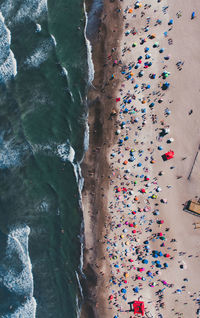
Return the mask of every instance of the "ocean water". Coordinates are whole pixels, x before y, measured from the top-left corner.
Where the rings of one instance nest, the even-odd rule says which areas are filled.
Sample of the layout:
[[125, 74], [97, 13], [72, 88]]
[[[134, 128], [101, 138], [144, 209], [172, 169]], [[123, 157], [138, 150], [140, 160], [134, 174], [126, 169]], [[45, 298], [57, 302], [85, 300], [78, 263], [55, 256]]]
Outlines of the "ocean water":
[[93, 79], [94, 70], [91, 58], [91, 46], [85, 35], [88, 20], [83, 0], [0, 0], [0, 300], [0, 318], [23, 318], [78, 317], [83, 296], [79, 280], [81, 274], [82, 254], [82, 233], [83, 225], [81, 205], [81, 191], [83, 183], [80, 167], [88, 142], [87, 109], [87, 90]]

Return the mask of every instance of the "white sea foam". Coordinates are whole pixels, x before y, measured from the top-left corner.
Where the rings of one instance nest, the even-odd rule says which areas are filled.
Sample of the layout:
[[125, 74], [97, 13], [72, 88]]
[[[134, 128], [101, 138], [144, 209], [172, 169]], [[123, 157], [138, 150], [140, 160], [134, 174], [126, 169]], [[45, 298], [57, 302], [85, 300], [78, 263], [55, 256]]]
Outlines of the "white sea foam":
[[75, 152], [71, 145], [70, 145], [69, 142], [62, 144], [57, 146], [57, 150], [58, 154], [62, 159], [64, 161], [68, 160], [69, 161], [72, 163], [73, 163], [75, 156]]
[[88, 21], [88, 17], [85, 4], [84, 2], [84, 9], [86, 21], [84, 30], [84, 34], [87, 48], [87, 53], [88, 69], [88, 80], [89, 84], [93, 84], [92, 83], [94, 79], [95, 69], [94, 71], [94, 66], [92, 58], [92, 47], [90, 41], [88, 39], [86, 34]]
[[32, 297], [31, 299], [27, 299], [29, 300], [18, 308], [17, 309], [14, 313], [10, 314], [3, 315], [2, 318], [35, 318], [36, 312], [36, 302], [34, 298]]
[[17, 63], [13, 53], [10, 48], [11, 42], [11, 34], [5, 23], [5, 19], [0, 11], [0, 82], [5, 82], [16, 76], [17, 72]]
[[86, 124], [84, 135], [84, 151], [86, 152], [88, 150], [89, 144], [89, 128], [88, 121], [87, 119]]
[[47, 4], [47, 0], [25, 0], [21, 5], [18, 10], [16, 16], [14, 17], [14, 21], [16, 22], [20, 22], [24, 19], [27, 18], [31, 18], [29, 19], [34, 20], [39, 17], [47, 13], [47, 8], [48, 10]]
[[33, 296], [33, 283], [32, 268], [29, 256], [28, 249], [28, 237], [31, 229], [27, 226], [23, 226], [23, 227], [12, 230], [8, 236], [7, 244], [6, 257], [7, 262], [10, 266], [6, 270], [2, 279], [4, 285], [11, 291], [19, 295]]
[[55, 38], [51, 33], [51, 37], [53, 41], [55, 47], [57, 44], [57, 43]]
[[41, 32], [42, 28], [40, 24], [36, 24], [36, 31], [37, 33]]
[[52, 48], [52, 40], [48, 39], [44, 41], [40, 44], [40, 46], [35, 49], [32, 55], [27, 58], [23, 63], [29, 67], [39, 67], [40, 65], [41, 64], [47, 60], [49, 53]]
[[20, 151], [21, 149], [16, 148], [12, 145], [12, 141], [4, 142], [2, 144], [0, 140], [0, 169], [2, 169], [20, 165]]
[[33, 296], [33, 284], [32, 267], [29, 255], [28, 248], [28, 237], [30, 233], [30, 228], [25, 225], [24, 226], [13, 228], [8, 235], [6, 249], [4, 257], [2, 258], [2, 262], [0, 270], [0, 281], [1, 285], [5, 286], [10, 292], [14, 293], [18, 296], [26, 296], [27, 301], [17, 308], [17, 309], [14, 313], [1, 316], [4, 318], [18, 318], [22, 317], [24, 318], [35, 317], [36, 307], [36, 302]]
[[64, 75], [67, 79], [69, 83], [69, 74], [66, 68], [64, 67], [62, 67], [62, 71], [63, 77]]

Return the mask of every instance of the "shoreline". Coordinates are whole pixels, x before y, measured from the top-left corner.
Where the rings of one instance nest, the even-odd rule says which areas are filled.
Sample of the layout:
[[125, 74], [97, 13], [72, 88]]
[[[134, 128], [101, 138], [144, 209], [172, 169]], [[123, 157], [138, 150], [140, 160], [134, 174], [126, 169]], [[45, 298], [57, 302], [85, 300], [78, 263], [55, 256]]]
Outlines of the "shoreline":
[[[109, 84], [109, 78], [112, 66], [108, 64], [102, 72], [102, 65], [106, 64], [106, 56], [112, 54], [111, 50], [116, 44], [120, 37], [121, 31], [118, 24], [118, 17], [119, 13], [113, 14], [112, 9], [112, 3], [104, 3], [99, 19], [99, 31], [96, 39], [94, 35], [90, 40], [92, 48], [92, 55], [95, 72], [93, 83], [89, 90], [88, 97], [88, 106], [89, 144], [89, 148], [81, 165], [82, 173], [84, 180], [84, 185], [82, 193], [83, 212], [84, 216], [85, 239], [83, 271], [86, 278], [82, 280], [81, 284], [84, 292], [84, 301], [81, 313], [81, 318], [98, 317], [97, 311], [96, 300], [99, 296], [97, 294], [98, 286], [102, 282], [97, 277], [100, 271], [93, 263], [104, 255], [101, 249], [96, 251], [100, 239], [104, 224], [105, 210], [106, 204], [105, 199], [99, 189], [101, 187], [108, 187], [108, 182], [100, 177], [106, 174], [109, 168], [108, 163], [105, 159], [108, 152], [108, 146], [110, 147], [114, 140], [112, 133], [114, 126], [114, 122], [108, 119], [113, 108], [114, 104], [112, 95], [117, 88], [117, 82]], [[103, 16], [111, 13], [111, 18], [109, 24], [105, 24], [102, 20]], [[115, 22], [116, 31], [112, 32], [109, 27]], [[117, 50], [113, 54], [117, 59]], [[91, 4], [87, 7], [91, 8]], [[95, 180], [99, 180], [98, 184]], [[103, 302], [102, 298], [100, 301]]]
[[[115, 200], [116, 195], [113, 191], [112, 181], [119, 186], [119, 181], [124, 173], [121, 158], [126, 157], [126, 152], [118, 149], [120, 154], [112, 162], [109, 155], [111, 148], [117, 154], [116, 136], [114, 132], [119, 126], [116, 117], [112, 120], [108, 120], [113, 108], [118, 113], [123, 111], [121, 101], [118, 106], [115, 99], [120, 96], [119, 85], [123, 83], [125, 89], [130, 89], [134, 92], [133, 87], [123, 79], [117, 65], [114, 73], [119, 74], [112, 82], [110, 79], [114, 66], [106, 60], [113, 47], [120, 47], [114, 53], [111, 59], [118, 59], [124, 41], [130, 46], [131, 42], [128, 37], [122, 38], [125, 23], [114, 10], [120, 4], [125, 11], [125, 4], [114, 1], [105, 4], [101, 19], [101, 31], [96, 40], [92, 42], [93, 58], [95, 69], [94, 87], [90, 89], [88, 98], [89, 102], [89, 123], [90, 139], [89, 148], [81, 165], [85, 181], [82, 195], [83, 201], [85, 230], [84, 271], [87, 279], [82, 282], [85, 298], [81, 318], [88, 317], [112, 317], [122, 311], [124, 316], [128, 317], [123, 308], [124, 304], [118, 286], [114, 287], [109, 281], [112, 272], [121, 285], [123, 281], [120, 275], [120, 270], [116, 273], [114, 267], [115, 261], [109, 259], [106, 250], [106, 241], [110, 240], [112, 253], [116, 254], [114, 231], [116, 236], [120, 237], [117, 242], [122, 256], [124, 253], [124, 245], [131, 244], [131, 247], [142, 246], [141, 242], [145, 241], [149, 236], [150, 244], [150, 249], [160, 249], [159, 242], [153, 243], [153, 237], [157, 237], [156, 232], [161, 231], [157, 223], [159, 217], [153, 220], [151, 215], [145, 216], [148, 222], [154, 222], [151, 227], [152, 235], [148, 234], [142, 221], [139, 222], [139, 228], [134, 235], [130, 234], [126, 235], [129, 242], [124, 242], [121, 236], [122, 230], [117, 229], [117, 216], [111, 214], [114, 226], [110, 227], [108, 202], [120, 206]], [[177, 25], [177, 30], [171, 27], [169, 39], [172, 39], [172, 45], [161, 37], [164, 30], [162, 26], [156, 37], [160, 42], [172, 54], [172, 61], [166, 62], [172, 75], [169, 79], [171, 86], [170, 91], [161, 92], [164, 103], [157, 106], [155, 110], [150, 112], [146, 125], [139, 133], [139, 143], [142, 150], [145, 154], [150, 155], [140, 140], [144, 140], [146, 144], [153, 140], [154, 144], [158, 144], [157, 131], [162, 128], [163, 116], [165, 122], [172, 127], [170, 135], [175, 136], [175, 141], [172, 146], [162, 143], [165, 151], [171, 148], [175, 150], [175, 159], [169, 163], [163, 163], [160, 153], [152, 145], [156, 165], [148, 164], [150, 178], [151, 182], [150, 189], [146, 188], [146, 192], [154, 190], [158, 178], [162, 192], [154, 202], [159, 209], [161, 216], [165, 221], [166, 230], [162, 229], [166, 241], [167, 249], [172, 249], [171, 240], [175, 237], [177, 242], [173, 244], [172, 259], [169, 263], [170, 269], [160, 270], [163, 276], [162, 280], [154, 275], [158, 280], [155, 286], [162, 288], [161, 280], [173, 281], [176, 287], [181, 286], [184, 273], [180, 272], [179, 264], [186, 263], [185, 274], [193, 283], [188, 284], [189, 294], [196, 292], [196, 285], [193, 275], [188, 271], [187, 266], [194, 273], [198, 268], [196, 259], [192, 262], [185, 255], [197, 253], [197, 247], [198, 233], [193, 230], [192, 225], [196, 218], [188, 214], [182, 214], [182, 206], [185, 201], [193, 196], [198, 195], [198, 182], [195, 172], [189, 182], [186, 180], [192, 158], [192, 151], [195, 151], [191, 144], [192, 139], [196, 148], [198, 141], [198, 127], [193, 125], [198, 125], [199, 111], [197, 106], [198, 100], [196, 96], [198, 89], [198, 84], [189, 87], [187, 77], [192, 81], [194, 75], [190, 69], [194, 66], [200, 68], [194, 52], [193, 57], [196, 62], [190, 61], [190, 51], [185, 48], [188, 36], [193, 32], [197, 32], [195, 28], [196, 21], [192, 22], [179, 41], [179, 33], [184, 31], [184, 23], [188, 23], [187, 8], [187, 3], [178, 0], [175, 6], [170, 8], [163, 18], [163, 24], [167, 25], [167, 20], [172, 17]], [[159, 302], [154, 294], [158, 287], [153, 289], [146, 285], [139, 294], [133, 292], [131, 297], [137, 299], [139, 295], [146, 301], [145, 306], [154, 315], [158, 314]], [[140, 197], [138, 202], [131, 201], [135, 209], [141, 209], [138, 204], [145, 204], [145, 195], [141, 196], [141, 187], [147, 186], [137, 180], [142, 185], [131, 187], [128, 181], [132, 193]], [[161, 74], [164, 66], [161, 61], [161, 56], [154, 50], [152, 54], [153, 67], [155, 74]], [[170, 290], [166, 294], [167, 303], [176, 305], [179, 311], [183, 310], [181, 304], [184, 300], [185, 294], [180, 297], [180, 305], [175, 303], [175, 296], [170, 295]], [[134, 280], [126, 287], [128, 296], [130, 301], [131, 289], [136, 284], [143, 285], [137, 281], [138, 274], [134, 272]], [[188, 104], [192, 104], [193, 110], [198, 116], [188, 121]], [[148, 92], [142, 91], [137, 99], [137, 105], [145, 98], [150, 103], [150, 97], [146, 96]], [[132, 60], [143, 53], [145, 49], [140, 46], [133, 51]], [[176, 62], [181, 58], [185, 62], [182, 73], [177, 70]], [[168, 105], [174, 115], [166, 118], [163, 114]], [[127, 265], [128, 270], [139, 268], [142, 262], [136, 259], [135, 264], [136, 268]], [[198, 43], [194, 44], [195, 34], [189, 41], [199, 53]], [[172, 314], [168, 307], [161, 312], [167, 317]], [[179, 19], [176, 15], [179, 9], [183, 10], [183, 18]], [[168, 172], [162, 178], [158, 177], [160, 169]], [[143, 20], [142, 16], [136, 19], [139, 29]], [[165, 196], [168, 200], [167, 205], [159, 204]], [[114, 301], [107, 302], [113, 289]], [[151, 125], [152, 114], [159, 118]], [[104, 22], [103, 16], [110, 15], [109, 22]], [[118, 177], [111, 176], [114, 171], [119, 171]], [[116, 264], [121, 270], [122, 262], [117, 260]], [[164, 0], [160, 6], [167, 5], [170, 1]], [[193, 5], [199, 8], [197, 1], [193, 0]], [[132, 148], [132, 144], [127, 140], [127, 147]], [[175, 169], [170, 170], [170, 164], [175, 164]], [[160, 9], [158, 4], [150, 10]], [[187, 144], [181, 145], [183, 136]], [[104, 239], [104, 234], [109, 235], [109, 240]], [[125, 65], [132, 61], [128, 57]], [[133, 127], [133, 133], [137, 133], [137, 128]], [[158, 79], [153, 86], [157, 89]], [[151, 29], [155, 32], [155, 26], [151, 25]], [[114, 28], [118, 28], [118, 32], [112, 32]], [[184, 86], [188, 90], [187, 94], [183, 90]], [[149, 81], [148, 77], [144, 75], [144, 80]], [[187, 154], [186, 160], [180, 159]], [[145, 253], [146, 258], [150, 257], [149, 253]], [[131, 1], [127, 1], [126, 5], [131, 5]], [[131, 127], [129, 123], [126, 135]], [[154, 208], [149, 206], [154, 215]], [[127, 216], [131, 223], [133, 218]], [[118, 302], [119, 309], [114, 306]], [[144, 31], [140, 31], [141, 38]], [[136, 35], [137, 42], [140, 35]], [[150, 18], [155, 19], [152, 13]], [[188, 314], [186, 305], [185, 313]], [[170, 187], [174, 190], [169, 192]], [[180, 104], [185, 105], [183, 109]], [[106, 63], [106, 67], [101, 67]], [[141, 164], [145, 164], [144, 159]], [[180, 254], [183, 250], [185, 254]]]

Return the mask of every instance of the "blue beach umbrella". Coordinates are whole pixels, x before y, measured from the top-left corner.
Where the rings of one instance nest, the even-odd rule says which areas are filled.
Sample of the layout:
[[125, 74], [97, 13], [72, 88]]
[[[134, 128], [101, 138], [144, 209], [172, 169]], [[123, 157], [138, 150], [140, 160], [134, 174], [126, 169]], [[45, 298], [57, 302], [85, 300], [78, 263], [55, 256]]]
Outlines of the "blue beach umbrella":
[[173, 19], [170, 19], [168, 23], [168, 25], [173, 25]]
[[127, 293], [125, 292], [127, 292], [125, 288], [121, 289], [121, 292], [125, 294]]
[[138, 163], [137, 166], [140, 167], [143, 165], [140, 163]]
[[144, 259], [143, 262], [143, 264], [148, 264], [148, 260], [146, 259]]
[[158, 150], [163, 150], [163, 147], [162, 146], [158, 146]]
[[144, 51], [145, 51], [145, 53], [149, 51], [149, 47], [146, 47]]
[[168, 263], [164, 263], [164, 265], [163, 263], [164, 267], [168, 268], [166, 267], [168, 267]]
[[139, 291], [139, 287], [135, 287], [134, 289], [133, 287], [133, 291], [136, 293], [140, 292]]

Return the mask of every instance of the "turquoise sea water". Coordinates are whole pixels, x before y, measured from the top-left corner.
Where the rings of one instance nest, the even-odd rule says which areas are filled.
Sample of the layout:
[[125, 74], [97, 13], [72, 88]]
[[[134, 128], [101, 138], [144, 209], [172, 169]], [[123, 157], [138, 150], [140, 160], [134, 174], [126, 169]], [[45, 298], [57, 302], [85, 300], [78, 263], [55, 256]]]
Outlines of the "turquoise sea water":
[[81, 233], [82, 227], [81, 192], [82, 180], [79, 165], [87, 144], [87, 108], [86, 97], [88, 86], [88, 81], [92, 76], [92, 70], [89, 66], [87, 42], [85, 36], [86, 17], [83, 0], [0, 0], [0, 158], [0, 297], [0, 317], [43, 317], [76, 317], [82, 300], [78, 277], [81, 271]]

